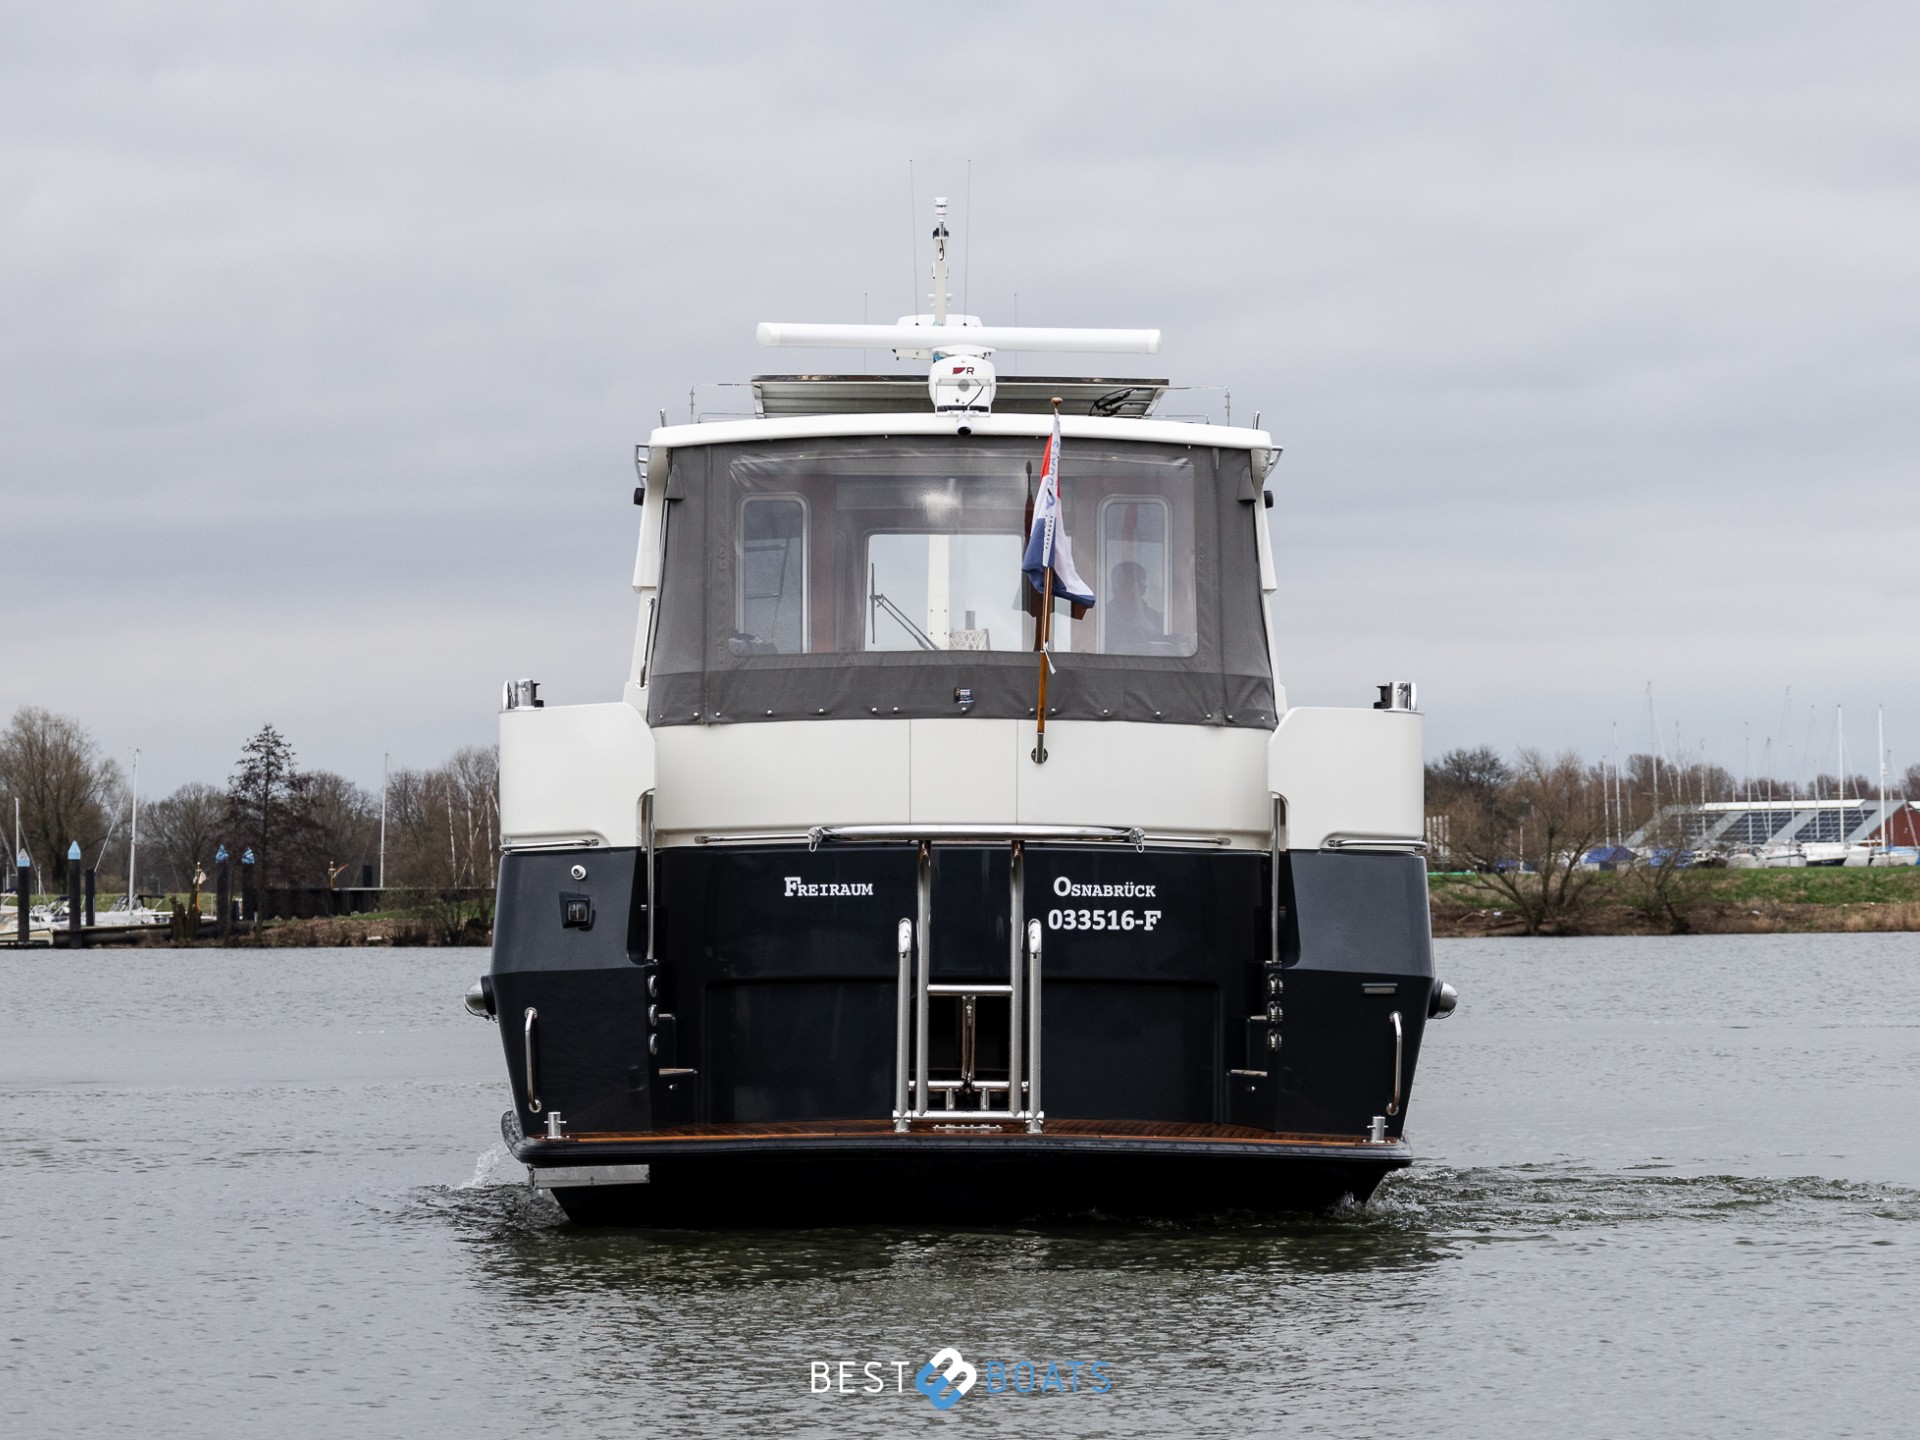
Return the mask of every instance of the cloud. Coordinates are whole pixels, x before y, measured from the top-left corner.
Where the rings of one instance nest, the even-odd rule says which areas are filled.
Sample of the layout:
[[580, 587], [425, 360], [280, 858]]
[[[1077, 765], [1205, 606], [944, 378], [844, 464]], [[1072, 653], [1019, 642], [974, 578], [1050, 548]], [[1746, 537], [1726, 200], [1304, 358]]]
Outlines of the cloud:
[[414, 764], [490, 735], [500, 679], [532, 672], [562, 701], [617, 694], [631, 641], [631, 452], [662, 408], [683, 415], [691, 386], [772, 368], [751, 342], [756, 320], [884, 318], [920, 306], [930, 196], [954, 198], [965, 299], [979, 313], [1026, 322], [1163, 326], [1165, 371], [1272, 427], [1288, 449], [1279, 477], [1286, 680], [1294, 700], [1354, 703], [1384, 677], [1423, 680], [1433, 742], [1603, 746], [1639, 721], [1649, 677], [1690, 735], [1736, 764], [1742, 723], [1777, 728], [1778, 694], [1890, 708], [1890, 739], [1920, 753], [1920, 686], [1909, 676], [1916, 362], [1915, 16], [1895, 6], [1316, 5], [1177, 11], [1149, 5], [974, 6], [965, 19], [870, 4], [767, 8], [350, 4], [53, 7], [0, 21], [0, 571], [23, 642], [0, 668], [0, 711], [31, 702], [73, 712], [167, 783], [223, 773], [242, 735], [270, 717], [311, 760], [372, 779], [385, 749]]

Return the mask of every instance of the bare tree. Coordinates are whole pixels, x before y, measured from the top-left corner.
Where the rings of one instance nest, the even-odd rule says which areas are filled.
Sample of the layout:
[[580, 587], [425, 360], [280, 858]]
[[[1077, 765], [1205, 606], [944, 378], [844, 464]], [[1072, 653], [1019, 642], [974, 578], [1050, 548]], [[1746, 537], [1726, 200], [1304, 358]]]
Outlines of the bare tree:
[[1425, 768], [1427, 804], [1437, 812], [1444, 812], [1462, 802], [1484, 803], [1492, 800], [1513, 780], [1513, 771], [1494, 749], [1484, 745], [1474, 749], [1456, 748]]
[[376, 800], [358, 785], [331, 771], [312, 771], [299, 773], [291, 782], [288, 809], [290, 820], [286, 845], [289, 872], [297, 883], [332, 886], [337, 876], [348, 875], [357, 884], [359, 868], [372, 860], [377, 845], [378, 807]]
[[39, 875], [47, 877], [51, 889], [66, 885], [68, 845], [77, 841], [84, 852], [105, 844], [125, 803], [125, 787], [117, 763], [99, 753], [96, 743], [77, 721], [30, 705], [17, 710], [0, 737], [0, 798], [6, 824], [10, 826], [14, 800], [19, 800], [24, 843]]
[[388, 870], [390, 882], [405, 886], [437, 890], [491, 887], [499, 856], [498, 757], [494, 747], [467, 747], [457, 752], [446, 765], [427, 771], [407, 769], [392, 772], [388, 793]]
[[1588, 851], [1605, 837], [1605, 818], [1600, 787], [1578, 756], [1568, 751], [1551, 760], [1531, 749], [1521, 751], [1506, 780], [1496, 783], [1492, 769], [1480, 770], [1481, 782], [1455, 788], [1445, 806], [1453, 856], [1476, 872], [1469, 884], [1513, 910], [1529, 934], [1572, 933], [1597, 874], [1584, 863]]
[[159, 869], [167, 889], [190, 890], [196, 870], [210, 865], [219, 840], [226, 812], [226, 796], [217, 786], [196, 781], [184, 784], [169, 795], [144, 808], [141, 816], [143, 845], [151, 843], [160, 855]]
[[1691, 930], [1690, 912], [1703, 886], [1703, 872], [1696, 867], [1693, 847], [1698, 831], [1692, 813], [1685, 803], [1666, 806], [1639, 831], [1640, 847], [1626, 870], [1623, 895], [1650, 923], [1676, 935]]

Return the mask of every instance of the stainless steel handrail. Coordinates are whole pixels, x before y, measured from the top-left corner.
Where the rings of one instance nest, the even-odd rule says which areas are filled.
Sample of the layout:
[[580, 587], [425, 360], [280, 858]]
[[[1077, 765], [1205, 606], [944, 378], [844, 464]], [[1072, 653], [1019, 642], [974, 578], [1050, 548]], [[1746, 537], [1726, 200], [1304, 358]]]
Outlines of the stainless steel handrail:
[[912, 981], [913, 922], [902, 917], [897, 928], [898, 968], [894, 1129], [904, 1133], [908, 1128], [909, 1086], [909, 1036], [910, 988]]
[[[897, 925], [895, 1132], [908, 1132], [912, 1124], [965, 1113], [1023, 1122], [1030, 1133], [1040, 1133], [1044, 1118], [1040, 1102], [1042, 925], [1024, 916], [1024, 843], [1012, 843], [1010, 874], [1009, 981], [962, 981], [931, 983], [931, 840], [923, 836], [918, 842], [917, 923], [902, 919]], [[980, 1080], [974, 1073], [973, 1034], [978, 996], [1005, 996], [1009, 999], [1008, 1080]], [[960, 1078], [935, 1080], [930, 1076], [929, 1035], [930, 999], [955, 996], [965, 1003]], [[957, 1091], [980, 1094], [979, 1111], [957, 1112], [953, 1106]], [[945, 1095], [946, 1105], [937, 1117], [929, 1105], [934, 1091]], [[987, 1096], [1005, 1091], [1006, 1109], [994, 1110]]]
[[525, 1008], [523, 1038], [525, 1070], [525, 1087], [529, 1112], [541, 1113], [542, 1104], [537, 1094], [534, 1033], [538, 1012], [533, 1006]]
[[1042, 928], [1039, 919], [1027, 922], [1027, 980], [1029, 992], [1026, 1017], [1028, 1048], [1028, 1132], [1040, 1133], [1044, 1119], [1041, 1090], [1041, 976]]
[[1390, 1020], [1394, 1033], [1394, 1074], [1392, 1099], [1387, 1107], [1387, 1115], [1392, 1116], [1398, 1115], [1402, 1089], [1402, 1064], [1404, 1035], [1400, 1011], [1391, 1012]]
[[[1132, 844], [1139, 851], [1150, 845], [1174, 847], [1232, 848], [1236, 842], [1230, 835], [1150, 832], [1137, 827], [930, 825], [918, 826], [817, 826], [806, 829], [692, 834], [691, 843], [702, 846], [807, 843], [811, 849], [824, 842], [918, 841], [925, 838], [946, 843], [997, 843], [1030, 839], [1066, 843]], [[582, 840], [583, 845], [601, 842]]]
[[805, 833], [811, 847], [830, 841], [897, 841], [970, 840], [987, 841], [1032, 840], [1130, 844], [1139, 849], [1148, 838], [1140, 827], [1047, 825], [1033, 824], [992, 825], [932, 823], [919, 825], [852, 825], [812, 827]]
[[647, 908], [645, 957], [648, 963], [655, 961], [655, 918], [657, 911], [655, 807], [656, 791], [651, 789], [642, 794], [641, 800]]
[[1281, 916], [1282, 871], [1285, 834], [1285, 798], [1274, 794], [1271, 799], [1272, 830], [1270, 848], [1269, 898], [1270, 940], [1269, 963], [1278, 966], [1282, 960], [1283, 926]]
[[692, 838], [695, 845], [723, 844], [790, 843], [806, 842], [810, 837], [807, 830], [787, 830], [788, 831], [741, 832], [718, 834], [697, 833]]
[[915, 1100], [915, 1110], [924, 1116], [929, 1107], [929, 1004], [931, 877], [930, 845], [923, 839], [918, 848], [917, 897], [916, 1058], [917, 1086]]
[[1425, 838], [1404, 836], [1336, 833], [1326, 836], [1321, 843], [1321, 848], [1327, 849], [1380, 850], [1424, 854], [1430, 848]]
[[1021, 931], [1024, 914], [1024, 842], [1015, 839], [1010, 846], [1009, 1001], [1007, 1112], [1013, 1115], [1022, 1109], [1022, 1060], [1020, 1049], [1023, 1033], [1023, 948]]

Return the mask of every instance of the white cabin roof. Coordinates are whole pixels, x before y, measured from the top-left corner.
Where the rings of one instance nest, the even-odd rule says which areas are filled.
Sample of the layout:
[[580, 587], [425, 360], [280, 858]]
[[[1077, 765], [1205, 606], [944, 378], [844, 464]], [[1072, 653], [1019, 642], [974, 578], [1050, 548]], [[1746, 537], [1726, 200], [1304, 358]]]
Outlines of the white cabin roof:
[[[663, 426], [652, 430], [648, 443], [651, 448], [668, 449], [774, 440], [884, 435], [935, 436], [967, 433], [980, 436], [1043, 438], [1051, 432], [1053, 416], [1017, 413], [976, 415], [937, 414], [930, 410], [922, 414], [897, 413], [779, 416]], [[1060, 418], [1064, 438], [1157, 443], [1259, 451], [1276, 450], [1268, 431], [1195, 422], [1063, 414]]]

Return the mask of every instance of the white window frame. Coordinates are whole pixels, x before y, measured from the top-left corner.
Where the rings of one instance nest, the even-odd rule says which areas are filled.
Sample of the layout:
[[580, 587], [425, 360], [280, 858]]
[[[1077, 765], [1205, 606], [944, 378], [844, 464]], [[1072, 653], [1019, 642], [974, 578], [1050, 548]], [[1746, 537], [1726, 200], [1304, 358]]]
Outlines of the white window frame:
[[734, 629], [743, 629], [745, 601], [745, 519], [747, 506], [769, 502], [792, 502], [800, 507], [802, 520], [800, 581], [801, 591], [801, 654], [813, 654], [811, 606], [811, 511], [808, 497], [797, 492], [770, 492], [744, 495], [739, 502], [735, 538]]
[[[1162, 512], [1163, 548], [1161, 611], [1163, 625], [1171, 626], [1172, 518], [1171, 507], [1165, 495], [1111, 495], [1102, 500], [1097, 512], [1098, 553], [1100, 565], [1098, 585], [1106, 584], [1112, 568], [1107, 556], [1107, 513], [1112, 506], [1128, 504], [1157, 506]], [[1106, 654], [1106, 617], [1109, 611], [1099, 603], [1092, 607], [1097, 620], [1097, 653]]]

